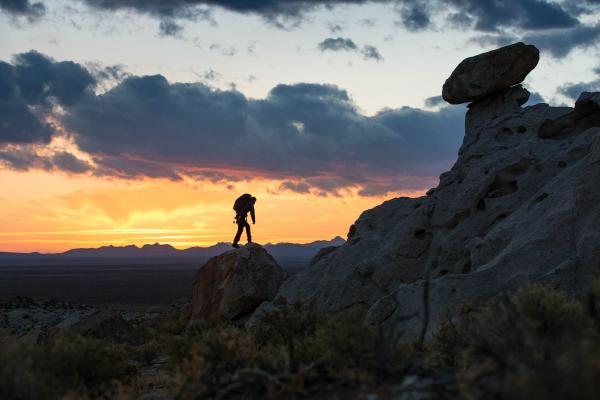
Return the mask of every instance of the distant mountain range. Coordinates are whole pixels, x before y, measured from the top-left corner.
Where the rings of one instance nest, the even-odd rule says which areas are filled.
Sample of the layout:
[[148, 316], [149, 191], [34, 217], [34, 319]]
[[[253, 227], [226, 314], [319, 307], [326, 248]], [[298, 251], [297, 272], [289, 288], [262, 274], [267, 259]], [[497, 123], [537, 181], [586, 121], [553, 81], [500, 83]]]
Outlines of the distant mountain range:
[[[97, 248], [83, 248], [73, 249], [60, 253], [22, 253], [0, 252], [0, 263], [14, 260], [23, 261], [48, 261], [97, 259], [147, 259], [184, 258], [194, 260], [203, 260], [233, 249], [229, 243], [220, 243], [207, 247], [195, 247], [179, 250], [170, 245], [154, 243], [139, 247], [135, 245], [121, 246], [104, 246]], [[329, 246], [340, 246], [346, 241], [338, 236], [330, 240], [321, 240], [303, 244], [290, 243], [264, 244], [265, 249], [279, 262], [308, 262], [321, 248]]]

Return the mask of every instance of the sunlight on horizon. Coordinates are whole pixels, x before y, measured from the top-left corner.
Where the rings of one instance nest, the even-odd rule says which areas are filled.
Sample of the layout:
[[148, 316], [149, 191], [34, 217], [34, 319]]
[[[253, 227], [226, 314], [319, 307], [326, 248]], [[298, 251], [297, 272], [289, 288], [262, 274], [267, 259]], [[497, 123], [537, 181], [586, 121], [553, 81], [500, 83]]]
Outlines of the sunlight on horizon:
[[[352, 194], [348, 197], [321, 197], [290, 192], [277, 192], [278, 181], [261, 179], [237, 183], [234, 190], [221, 184], [202, 181], [192, 184], [161, 179], [132, 181], [113, 179], [109, 180], [83, 176], [71, 176], [38, 171], [20, 172], [0, 171], [0, 178], [15, 185], [14, 189], [0, 196], [0, 218], [4, 222], [0, 230], [0, 252], [61, 252], [72, 248], [111, 245], [169, 244], [180, 249], [197, 246], [209, 246], [219, 242], [231, 242], [236, 228], [233, 222], [232, 203], [239, 194], [248, 191], [257, 197], [257, 224], [252, 226], [254, 239], [259, 243], [295, 242], [300, 243], [331, 239], [338, 235], [345, 238], [350, 226], [364, 210], [371, 208], [395, 195], [364, 197]], [[407, 196], [423, 195], [423, 190], [396, 194]]]

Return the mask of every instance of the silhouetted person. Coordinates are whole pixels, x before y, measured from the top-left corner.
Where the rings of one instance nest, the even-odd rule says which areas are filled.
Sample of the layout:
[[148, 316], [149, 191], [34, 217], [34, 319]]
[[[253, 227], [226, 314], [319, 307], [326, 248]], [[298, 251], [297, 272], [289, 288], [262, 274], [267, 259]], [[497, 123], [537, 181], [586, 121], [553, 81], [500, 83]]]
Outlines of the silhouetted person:
[[250, 226], [247, 221], [247, 214], [250, 212], [252, 223], [255, 224], [255, 212], [254, 205], [257, 199], [249, 194], [244, 194], [235, 201], [233, 209], [236, 211], [235, 222], [238, 227], [232, 246], [235, 248], [240, 248], [238, 243], [245, 227], [246, 231], [247, 237], [247, 243], [252, 243]]

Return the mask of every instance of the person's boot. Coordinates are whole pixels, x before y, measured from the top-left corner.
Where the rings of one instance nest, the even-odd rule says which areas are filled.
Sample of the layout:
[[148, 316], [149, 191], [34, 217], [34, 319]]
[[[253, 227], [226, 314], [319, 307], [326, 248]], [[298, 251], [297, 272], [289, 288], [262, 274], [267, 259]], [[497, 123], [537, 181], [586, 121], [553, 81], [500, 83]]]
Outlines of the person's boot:
[[232, 247], [236, 248], [236, 249], [240, 247], [239, 244], [235, 243], [234, 244], [233, 242]]

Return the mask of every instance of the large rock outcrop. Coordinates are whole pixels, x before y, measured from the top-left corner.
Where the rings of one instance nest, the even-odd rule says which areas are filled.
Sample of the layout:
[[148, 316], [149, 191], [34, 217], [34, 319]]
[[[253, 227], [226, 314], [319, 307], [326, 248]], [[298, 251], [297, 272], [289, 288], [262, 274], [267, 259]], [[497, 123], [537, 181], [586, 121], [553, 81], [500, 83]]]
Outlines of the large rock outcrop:
[[283, 280], [287, 277], [286, 273], [267, 252], [264, 248], [257, 244], [252, 243], [237, 250], [232, 250], [212, 258], [200, 268], [195, 277], [193, 285], [191, 320], [201, 320], [219, 316], [231, 320], [238, 320], [251, 314], [262, 302], [272, 300]]
[[535, 68], [539, 60], [539, 50], [534, 46], [519, 42], [463, 60], [452, 73], [443, 86], [442, 95], [445, 100], [452, 104], [457, 104], [479, 100], [489, 95], [510, 87], [523, 81], [529, 72]]
[[322, 311], [337, 311], [359, 305], [368, 311], [366, 315], [369, 322], [391, 327], [399, 335], [418, 335], [423, 321], [423, 295], [425, 282], [429, 282], [429, 328], [446, 315], [454, 313], [462, 303], [473, 303], [490, 298], [500, 291], [513, 289], [534, 283], [543, 283], [562, 288], [571, 293], [583, 293], [589, 289], [593, 274], [600, 271], [600, 98], [598, 93], [583, 93], [573, 109], [542, 104], [522, 108], [530, 95], [522, 86], [516, 85], [470, 104], [466, 117], [465, 136], [455, 165], [440, 177], [439, 186], [421, 198], [396, 198], [364, 212], [351, 228], [345, 244], [318, 257], [312, 265], [284, 282], [273, 304], [300, 301]]

